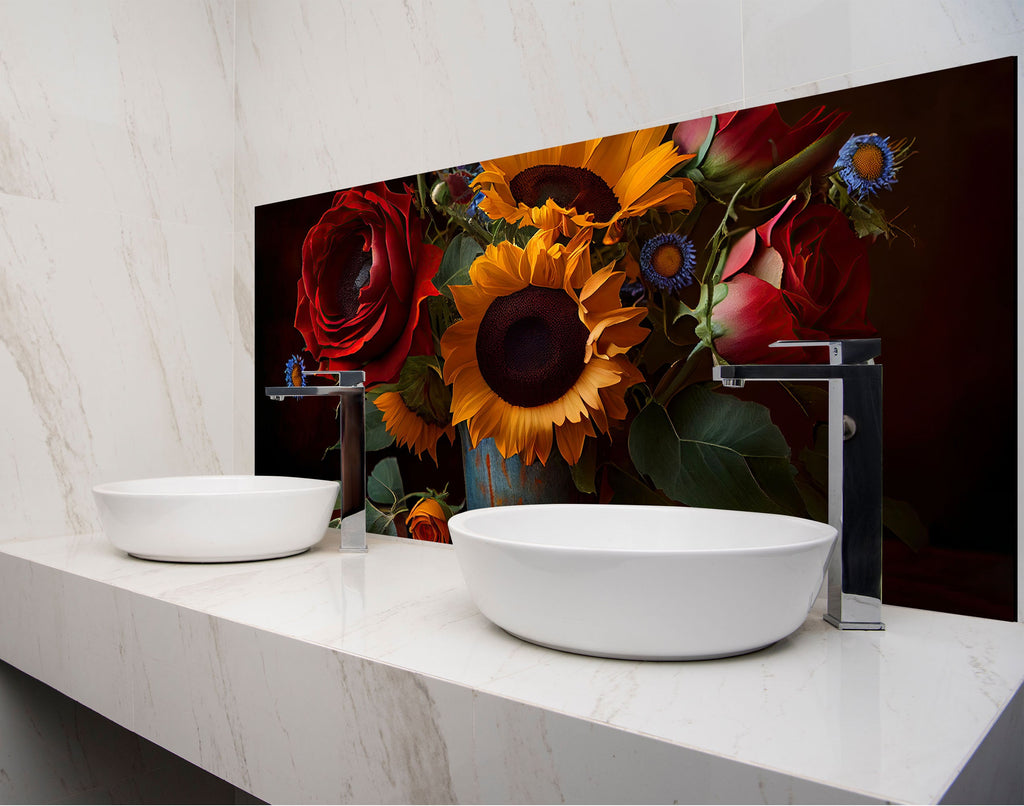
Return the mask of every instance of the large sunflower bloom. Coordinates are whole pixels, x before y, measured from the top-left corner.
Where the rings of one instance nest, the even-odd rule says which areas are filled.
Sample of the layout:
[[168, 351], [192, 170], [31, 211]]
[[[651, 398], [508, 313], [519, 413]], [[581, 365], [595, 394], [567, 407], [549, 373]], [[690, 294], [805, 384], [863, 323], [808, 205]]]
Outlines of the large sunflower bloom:
[[684, 178], [663, 179], [667, 172], [690, 157], [679, 152], [672, 141], [661, 142], [669, 127], [657, 127], [649, 129], [526, 153], [481, 163], [482, 171], [471, 184], [484, 193], [478, 207], [491, 218], [543, 229], [556, 229], [571, 237], [581, 228], [607, 228], [605, 243], [619, 240], [623, 220], [640, 215], [655, 207], [669, 212], [693, 209], [695, 191], [693, 182]]
[[385, 391], [376, 396], [374, 403], [382, 413], [382, 417], [386, 430], [393, 435], [400, 446], [406, 447], [418, 457], [426, 450], [437, 465], [436, 447], [441, 436], [446, 436], [454, 445], [455, 429], [451, 423], [437, 423], [428, 421], [425, 417], [408, 406], [398, 391]]
[[639, 325], [647, 310], [641, 307], [621, 307], [618, 294], [625, 276], [609, 267], [592, 274], [589, 253], [589, 231], [582, 231], [565, 246], [555, 242], [552, 231], [541, 231], [522, 249], [507, 241], [489, 247], [470, 267], [471, 285], [451, 287], [462, 320], [448, 327], [441, 340], [445, 382], [453, 384], [452, 411], [455, 424], [465, 421], [473, 444], [492, 436], [502, 457], [519, 456], [523, 464], [546, 463], [555, 440], [562, 456], [572, 465], [580, 459], [585, 438], [608, 430], [609, 421], [626, 417], [625, 391], [643, 377], [623, 354], [644, 339], [648, 331]]

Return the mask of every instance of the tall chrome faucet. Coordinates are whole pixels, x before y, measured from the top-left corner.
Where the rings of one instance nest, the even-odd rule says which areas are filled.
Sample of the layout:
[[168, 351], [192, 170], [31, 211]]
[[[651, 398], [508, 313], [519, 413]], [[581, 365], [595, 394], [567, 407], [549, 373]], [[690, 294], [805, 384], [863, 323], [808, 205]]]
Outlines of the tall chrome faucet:
[[880, 353], [880, 339], [853, 339], [824, 341], [779, 340], [769, 347], [828, 347], [830, 364], [762, 365], [725, 365], [713, 367], [713, 376], [727, 387], [739, 387], [749, 380], [828, 381], [828, 520], [840, 535], [828, 567], [826, 621], [841, 629], [881, 630], [882, 530], [882, 367], [873, 361]]
[[365, 373], [361, 371], [302, 371], [302, 376], [331, 376], [336, 378], [336, 385], [265, 387], [265, 392], [270, 399], [280, 401], [288, 397], [327, 396], [340, 398], [338, 407], [340, 468], [339, 473], [341, 515], [339, 533], [341, 552], [363, 552], [367, 551], [365, 506], [366, 486], [365, 438]]

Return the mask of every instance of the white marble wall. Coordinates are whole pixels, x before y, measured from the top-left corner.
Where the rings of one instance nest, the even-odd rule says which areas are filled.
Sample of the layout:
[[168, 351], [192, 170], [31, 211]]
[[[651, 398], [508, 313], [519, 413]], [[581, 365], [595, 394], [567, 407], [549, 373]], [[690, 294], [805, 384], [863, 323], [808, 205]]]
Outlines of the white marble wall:
[[[232, 463], [232, 342], [235, 330], [231, 289], [233, 164], [234, 3], [230, 0], [125, 1], [121, 0], [0, 0], [0, 541], [91, 531], [99, 525], [89, 489], [98, 481], [169, 473], [229, 471]], [[199, 803], [219, 796], [189, 783], [212, 781], [204, 772], [193, 782], [182, 761], [5, 666], [0, 675], [0, 802], [149, 802], [172, 791]]]
[[114, 0], [2, 0], [0, 10], [0, 376], [3, 380], [0, 438], [0, 540], [91, 531], [99, 525], [89, 489], [98, 481], [160, 474], [230, 470], [232, 462], [232, 342], [235, 330], [231, 289], [233, 164], [234, 3], [228, 0], [138, 3]]
[[[235, 465], [243, 470], [253, 465], [253, 206], [415, 172], [690, 117], [713, 110], [749, 106], [1024, 53], [1024, 8], [1018, 0], [723, 0], [494, 0], [378, 0], [372, 3], [309, 0], [238, 0], [236, 49], [235, 300], [237, 308]], [[1021, 614], [1024, 610], [1024, 563], [1020, 567]]]

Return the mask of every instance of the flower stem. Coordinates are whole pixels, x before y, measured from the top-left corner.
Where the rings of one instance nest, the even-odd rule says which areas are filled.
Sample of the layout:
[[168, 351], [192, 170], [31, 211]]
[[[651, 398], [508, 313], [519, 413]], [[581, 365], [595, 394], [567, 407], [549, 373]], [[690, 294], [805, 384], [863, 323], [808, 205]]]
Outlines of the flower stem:
[[419, 214], [422, 219], [427, 217], [427, 211], [428, 197], [426, 183], [426, 175], [421, 173], [417, 175], [417, 189], [419, 201]]

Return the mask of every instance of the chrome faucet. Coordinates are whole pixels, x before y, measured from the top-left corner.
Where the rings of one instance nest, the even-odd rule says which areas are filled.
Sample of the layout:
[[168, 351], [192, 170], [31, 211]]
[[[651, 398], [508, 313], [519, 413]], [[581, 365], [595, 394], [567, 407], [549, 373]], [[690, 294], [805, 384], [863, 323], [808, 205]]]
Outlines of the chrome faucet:
[[873, 361], [880, 353], [880, 339], [851, 339], [823, 341], [780, 340], [769, 347], [829, 347], [829, 364], [764, 365], [722, 365], [713, 367], [713, 377], [728, 387], [742, 387], [747, 380], [828, 381], [828, 520], [838, 533], [837, 547], [833, 550], [828, 569], [826, 621], [839, 629], [884, 630], [881, 618], [882, 548], [882, 367]]
[[340, 468], [339, 473], [341, 519], [339, 528], [329, 527], [330, 531], [339, 532], [340, 550], [346, 552], [367, 552], [365, 503], [366, 491], [365, 431], [365, 373], [361, 371], [312, 371], [302, 371], [302, 376], [330, 376], [336, 378], [336, 385], [265, 387], [265, 392], [270, 399], [280, 401], [288, 397], [322, 396], [339, 397], [338, 411]]

